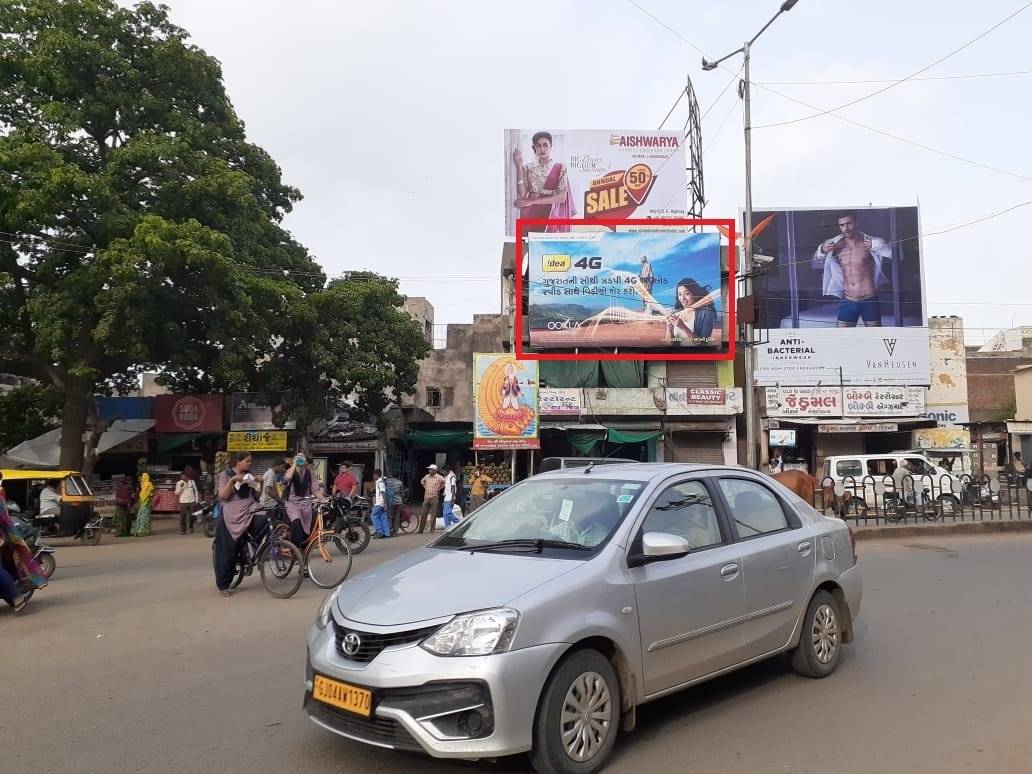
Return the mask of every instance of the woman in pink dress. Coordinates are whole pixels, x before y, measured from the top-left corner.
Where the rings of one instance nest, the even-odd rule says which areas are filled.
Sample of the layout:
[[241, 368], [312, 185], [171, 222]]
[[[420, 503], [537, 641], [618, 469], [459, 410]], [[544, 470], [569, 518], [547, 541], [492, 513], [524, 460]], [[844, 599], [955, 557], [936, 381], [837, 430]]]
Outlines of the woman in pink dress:
[[[566, 166], [551, 159], [552, 135], [544, 130], [533, 135], [532, 143], [537, 163], [525, 164], [520, 149], [513, 151], [513, 162], [516, 169], [518, 198], [513, 204], [520, 209], [520, 219], [572, 219], [576, 214]], [[547, 226], [528, 226], [526, 231], [570, 232], [570, 226], [551, 225]]]

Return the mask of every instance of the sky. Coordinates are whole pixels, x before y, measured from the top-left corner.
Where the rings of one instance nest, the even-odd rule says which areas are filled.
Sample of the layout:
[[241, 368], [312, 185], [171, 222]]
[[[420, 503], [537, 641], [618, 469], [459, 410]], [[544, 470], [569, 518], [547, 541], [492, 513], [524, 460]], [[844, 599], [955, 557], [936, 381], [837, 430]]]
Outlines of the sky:
[[[457, 0], [291, 0], [167, 0], [174, 21], [190, 31], [193, 41], [221, 61], [228, 92], [253, 141], [266, 148], [305, 197], [285, 223], [331, 274], [362, 267], [399, 277], [403, 293], [430, 298], [439, 324], [471, 321], [473, 314], [499, 311], [499, 268], [503, 229], [503, 129], [528, 125], [602, 129], [658, 128], [689, 76], [705, 116], [702, 128], [708, 217], [736, 217], [745, 200], [741, 104], [731, 83], [738, 59], [728, 61], [729, 71], [702, 72], [699, 53], [684, 38], [711, 56], [722, 56], [753, 35], [779, 7], [776, 0], [633, 0], [668, 26], [664, 27], [628, 0], [569, 0], [527, 4]], [[831, 207], [920, 204], [927, 313], [963, 315], [970, 341], [981, 341], [1003, 326], [1032, 322], [1027, 206], [947, 233], [938, 233], [1032, 200], [1032, 146], [1027, 142], [1032, 75], [907, 81], [832, 114], [776, 127], [759, 127], [819, 113], [791, 99], [825, 110], [859, 99], [890, 84], [817, 84], [813, 81], [899, 80], [942, 58], [1017, 10], [1025, 0], [994, 0], [951, 6], [930, 2], [801, 0], [752, 47], [753, 207]], [[917, 77], [1026, 71], [1032, 8]], [[683, 100], [663, 128], [681, 128], [687, 117]], [[903, 140], [940, 150], [936, 154]]]

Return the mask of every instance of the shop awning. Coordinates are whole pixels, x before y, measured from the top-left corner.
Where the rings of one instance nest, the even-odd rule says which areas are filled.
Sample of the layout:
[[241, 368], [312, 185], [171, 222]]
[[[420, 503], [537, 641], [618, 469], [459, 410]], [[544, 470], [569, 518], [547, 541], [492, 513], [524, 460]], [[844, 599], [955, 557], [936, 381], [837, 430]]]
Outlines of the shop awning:
[[442, 450], [456, 447], [471, 448], [473, 440], [473, 429], [449, 428], [430, 428], [428, 429], [412, 429], [402, 437], [409, 445], [416, 449], [431, 449]]
[[181, 433], [177, 434], [157, 434], [157, 452], [158, 454], [178, 448], [191, 442], [196, 439], [208, 435], [212, 435], [209, 433]]
[[699, 420], [701, 421], [679, 422], [669, 422], [665, 424], [665, 429], [669, 432], [715, 432], [724, 433], [729, 430], [729, 423], [725, 420]]
[[623, 444], [640, 443], [660, 437], [663, 433], [662, 429], [648, 430], [630, 430], [610, 428], [607, 435], [607, 440], [612, 443]]
[[[60, 459], [61, 428], [47, 432], [38, 437], [21, 443], [6, 452], [6, 456], [17, 463], [37, 467], [44, 469], [57, 467]], [[96, 451], [101, 454], [150, 430], [156, 424], [153, 419], [116, 420], [100, 437]]]

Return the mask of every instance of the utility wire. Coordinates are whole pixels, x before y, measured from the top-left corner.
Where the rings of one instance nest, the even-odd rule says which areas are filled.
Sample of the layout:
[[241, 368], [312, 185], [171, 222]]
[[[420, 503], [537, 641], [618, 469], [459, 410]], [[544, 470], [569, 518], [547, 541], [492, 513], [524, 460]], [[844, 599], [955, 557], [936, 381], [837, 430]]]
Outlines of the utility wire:
[[660, 124], [657, 131], [662, 130], [664, 126], [678, 106], [683, 98], [687, 93], [687, 87], [682, 87], [682, 88], [676, 100]]
[[823, 110], [810, 115], [784, 121], [754, 126], [753, 129], [760, 129], [778, 127], [802, 122], [842, 110], [884, 93], [898, 85], [905, 82], [938, 65], [977, 42], [1008, 22], [1032, 6], [1032, 2], [1028, 2], [1023, 6], [967, 42], [936, 60], [903, 78], [893, 82], [862, 97], [850, 101], [833, 108]]
[[945, 75], [918, 77], [910, 77], [902, 79], [871, 79], [849, 80], [821, 80], [799, 81], [762, 81], [763, 84], [773, 86], [843, 85], [863, 85], [893, 83], [934, 81], [941, 80], [954, 80], [977, 79], [1026, 75], [1032, 74], [1032, 70], [1004, 71], [1003, 72]]

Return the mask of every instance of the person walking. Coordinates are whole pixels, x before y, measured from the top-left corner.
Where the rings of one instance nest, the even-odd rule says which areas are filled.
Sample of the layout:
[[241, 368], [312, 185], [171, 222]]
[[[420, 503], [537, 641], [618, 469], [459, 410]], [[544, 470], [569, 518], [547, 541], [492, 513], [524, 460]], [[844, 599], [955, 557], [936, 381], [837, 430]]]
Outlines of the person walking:
[[373, 537], [379, 539], [392, 537], [391, 524], [388, 506], [389, 497], [386, 484], [380, 469], [374, 469], [373, 473], [374, 481], [374, 503], [372, 508], [371, 515], [374, 531]]
[[235, 452], [230, 460], [230, 466], [218, 476], [217, 495], [222, 507], [221, 517], [217, 520], [214, 547], [214, 569], [217, 588], [223, 597], [230, 597], [230, 588], [236, 568], [241, 541], [249, 531], [257, 532], [264, 524], [264, 516], [256, 515], [252, 507], [257, 497], [258, 482], [250, 471], [252, 460], [250, 452]]
[[444, 471], [443, 507], [442, 512], [445, 529], [457, 524], [459, 520], [453, 513], [453, 509], [456, 498], [456, 493], [458, 484], [456, 474], [450, 467], [446, 465]]
[[481, 469], [478, 467], [474, 469], [473, 476], [470, 481], [471, 495], [471, 512], [474, 512], [483, 505], [486, 497], [487, 486], [493, 483], [493, 479], [483, 473]]
[[188, 527], [190, 533], [194, 533], [194, 513], [200, 500], [199, 490], [195, 478], [196, 474], [192, 467], [187, 466], [182, 472], [180, 480], [176, 483], [175, 492], [178, 498], [180, 517], [180, 535], [186, 535]]
[[284, 475], [284, 496], [287, 514], [290, 521], [291, 542], [296, 546], [303, 546], [307, 539], [311, 530], [313, 518], [312, 502], [309, 498], [322, 494], [324, 487], [316, 478], [313, 470], [307, 464], [307, 460], [304, 454], [299, 452], [295, 457], [291, 466]]
[[436, 464], [432, 464], [427, 467], [428, 473], [420, 480], [424, 490], [423, 512], [420, 517], [419, 533], [422, 534], [429, 523], [429, 529], [431, 533], [435, 531], [437, 514], [442, 511], [442, 492], [444, 487], [445, 479], [440, 475]]
[[126, 475], [121, 477], [118, 481], [115, 488], [115, 511], [114, 528], [116, 537], [129, 537], [131, 526], [131, 511], [134, 495], [134, 489], [133, 482], [130, 476]]

